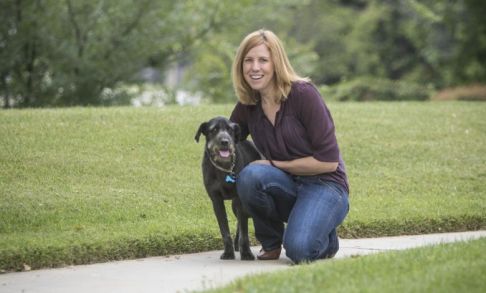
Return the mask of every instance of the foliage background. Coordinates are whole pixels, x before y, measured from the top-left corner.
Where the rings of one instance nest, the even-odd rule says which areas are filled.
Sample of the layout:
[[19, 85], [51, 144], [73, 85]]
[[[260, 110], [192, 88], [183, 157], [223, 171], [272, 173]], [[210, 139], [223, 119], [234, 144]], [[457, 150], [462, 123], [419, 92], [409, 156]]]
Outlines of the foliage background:
[[129, 104], [131, 97], [123, 88], [127, 85], [141, 83], [139, 71], [150, 66], [163, 74], [157, 82], [162, 82], [169, 67], [183, 68], [183, 72], [173, 91], [182, 89], [201, 93], [207, 101], [216, 102], [235, 101], [230, 75], [231, 63], [239, 42], [247, 33], [260, 28], [272, 29], [283, 40], [292, 62], [301, 75], [310, 76], [317, 85], [339, 89], [341, 83], [373, 78], [383, 81], [399, 81], [414, 88], [423, 88], [419, 95], [430, 96], [434, 91], [453, 86], [486, 83], [486, 23], [482, 20], [486, 12], [486, 6], [479, 0], [442, 1], [388, 0], [289, 0], [275, 1], [183, 0], [179, 1], [115, 0], [56, 1], [52, 0], [37, 0], [33, 1], [5, 0], [0, 3], [0, 102], [5, 107], [40, 107], [86, 105], [112, 105]]

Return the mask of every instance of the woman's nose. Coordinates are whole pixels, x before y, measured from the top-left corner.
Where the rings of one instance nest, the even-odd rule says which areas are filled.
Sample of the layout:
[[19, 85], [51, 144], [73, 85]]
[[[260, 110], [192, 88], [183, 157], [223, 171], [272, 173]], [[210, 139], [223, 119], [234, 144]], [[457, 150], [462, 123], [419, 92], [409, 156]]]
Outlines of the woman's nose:
[[258, 71], [260, 68], [260, 63], [259, 65], [258, 61], [253, 61], [252, 64], [251, 69], [254, 71]]

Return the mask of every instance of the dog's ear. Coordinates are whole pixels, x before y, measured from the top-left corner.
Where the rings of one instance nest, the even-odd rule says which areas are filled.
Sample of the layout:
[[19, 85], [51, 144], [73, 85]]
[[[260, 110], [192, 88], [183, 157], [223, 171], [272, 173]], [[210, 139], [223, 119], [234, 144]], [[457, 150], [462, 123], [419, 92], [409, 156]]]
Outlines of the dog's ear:
[[235, 143], [236, 143], [240, 142], [241, 138], [241, 130], [240, 126], [236, 123], [231, 123], [231, 126], [233, 130], [235, 138]]
[[205, 135], [206, 137], [207, 133], [207, 125], [208, 123], [206, 122], [202, 122], [195, 136], [196, 143], [197, 142], [199, 142], [200, 137], [201, 133]]

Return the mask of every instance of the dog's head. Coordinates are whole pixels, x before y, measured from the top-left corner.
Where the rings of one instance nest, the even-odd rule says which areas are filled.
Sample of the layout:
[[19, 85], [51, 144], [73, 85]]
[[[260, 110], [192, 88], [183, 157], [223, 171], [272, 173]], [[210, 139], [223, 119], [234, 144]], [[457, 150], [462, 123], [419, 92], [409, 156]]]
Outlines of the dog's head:
[[235, 153], [235, 146], [240, 139], [240, 129], [238, 124], [234, 123], [223, 117], [217, 117], [201, 124], [196, 134], [195, 139], [198, 143], [202, 133], [206, 139], [206, 148], [210, 155], [214, 161], [227, 162], [231, 161]]

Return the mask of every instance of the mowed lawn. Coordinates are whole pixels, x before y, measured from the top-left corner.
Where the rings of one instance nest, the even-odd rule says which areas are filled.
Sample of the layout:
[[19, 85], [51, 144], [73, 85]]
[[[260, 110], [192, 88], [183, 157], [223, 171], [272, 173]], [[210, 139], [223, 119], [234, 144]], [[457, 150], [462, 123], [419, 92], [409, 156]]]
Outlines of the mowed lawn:
[[306, 292], [310, 293], [331, 292], [428, 292], [432, 293], [459, 292], [484, 292], [486, 285], [486, 260], [484, 253], [486, 246], [486, 238], [462, 243], [444, 244], [401, 251], [390, 252], [367, 256], [358, 256], [345, 259], [338, 259], [320, 261], [307, 265], [297, 266], [281, 271], [244, 277], [237, 280], [225, 287], [206, 291], [209, 292], [259, 292], [278, 293], [282, 292], [295, 293]]
[[[133, 108], [78, 108], [43, 110], [0, 110], [0, 270], [21, 270], [26, 265], [36, 268], [197, 251], [221, 248], [221, 240], [210, 202], [203, 187], [200, 166], [204, 143], [195, 144], [194, 135], [200, 123], [218, 115], [229, 116], [233, 105], [206, 105], [197, 107]], [[341, 237], [362, 237], [482, 229], [486, 227], [486, 113], [485, 103], [448, 102], [444, 103], [408, 102], [404, 103], [330, 103], [330, 107], [335, 121], [339, 143], [347, 166], [351, 189], [351, 212], [339, 232]]]

